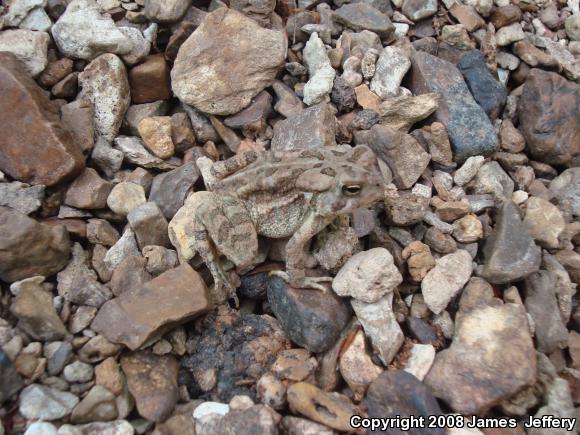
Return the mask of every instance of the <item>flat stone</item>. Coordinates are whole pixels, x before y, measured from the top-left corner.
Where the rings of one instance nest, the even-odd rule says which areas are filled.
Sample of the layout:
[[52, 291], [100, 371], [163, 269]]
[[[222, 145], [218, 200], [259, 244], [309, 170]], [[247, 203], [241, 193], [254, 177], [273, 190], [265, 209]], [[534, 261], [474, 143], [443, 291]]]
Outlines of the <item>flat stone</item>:
[[415, 96], [402, 96], [389, 98], [378, 105], [376, 109], [380, 116], [380, 124], [405, 132], [408, 132], [412, 125], [426, 118], [438, 109], [439, 99], [438, 94], [432, 93]]
[[286, 43], [284, 35], [280, 32], [262, 28], [256, 22], [235, 10], [221, 8], [205, 16], [204, 20], [180, 48], [171, 73], [173, 91], [180, 100], [195, 107], [205, 113], [224, 115], [234, 114], [248, 106], [253, 98], [266, 87], [272, 84], [279, 67], [283, 65], [286, 54]]
[[45, 32], [39, 32], [22, 29], [16, 29], [12, 30], [3, 30], [0, 34], [0, 52], [10, 52], [23, 64], [25, 71], [33, 77], [37, 77], [45, 68], [48, 62], [47, 55], [48, 44], [50, 40], [50, 36]]
[[402, 3], [402, 12], [410, 19], [414, 21], [419, 21], [434, 15], [437, 11], [438, 4], [437, 0], [403, 0]]
[[392, 37], [395, 29], [388, 16], [383, 13], [369, 4], [365, 3], [350, 3], [342, 6], [334, 12], [333, 17], [337, 22], [357, 32], [367, 30], [375, 33], [382, 38], [388, 39]]
[[370, 90], [383, 99], [400, 95], [400, 86], [404, 77], [411, 67], [411, 62], [405, 52], [405, 51], [397, 47], [389, 46], [384, 48], [380, 55], [376, 64], [376, 70], [370, 84]]
[[411, 83], [410, 89], [416, 94], [423, 94], [429, 92], [437, 92], [441, 94], [438, 110], [434, 113], [435, 119], [446, 126], [453, 149], [455, 159], [460, 162], [474, 155], [488, 155], [494, 151], [498, 144], [497, 136], [489, 119], [482, 108], [474, 100], [461, 74], [453, 64], [424, 52], [418, 51], [412, 56]]
[[69, 57], [90, 60], [104, 53], [128, 54], [132, 48], [131, 40], [115, 26], [113, 19], [108, 15], [102, 15], [96, 0], [74, 0], [68, 4], [65, 11], [51, 29], [52, 35], [59, 50]]
[[134, 351], [175, 327], [209, 310], [209, 302], [207, 289], [201, 277], [187, 263], [162, 274], [145, 284], [137, 290], [124, 292], [118, 297], [106, 303], [102, 307], [91, 325], [92, 329], [102, 334], [114, 343], [122, 343]]
[[541, 258], [541, 252], [534, 242], [521, 220], [517, 206], [512, 201], [507, 201], [496, 211], [494, 231], [487, 240], [483, 250], [485, 261], [481, 276], [495, 284], [502, 284], [519, 280], [539, 269]]
[[0, 207], [0, 278], [4, 281], [9, 283], [34, 276], [50, 276], [63, 269], [68, 261], [70, 253], [70, 243], [68, 233], [63, 225], [50, 226], [43, 224], [16, 211], [5, 207]]
[[530, 234], [540, 245], [549, 249], [556, 249], [559, 245], [559, 237], [565, 229], [565, 221], [559, 209], [547, 200], [537, 197], [530, 197], [525, 205], [526, 213], [523, 222]]
[[129, 81], [131, 89], [131, 99], [134, 104], [148, 103], [157, 101], [170, 99], [172, 96], [170, 81], [170, 68], [165, 59], [163, 54], [155, 54], [147, 57], [144, 62], [132, 68], [129, 72]]
[[185, 15], [187, 10], [191, 3], [191, 0], [146, 0], [144, 3], [144, 14], [153, 22], [164, 24], [171, 24], [177, 22]]
[[20, 396], [20, 405], [19, 412], [27, 419], [51, 421], [60, 419], [70, 414], [72, 410], [77, 404], [79, 400], [76, 396], [72, 394], [36, 384], [33, 384], [26, 387], [22, 392]]
[[148, 150], [156, 156], [162, 159], [166, 159], [172, 157], [175, 153], [175, 147], [172, 138], [172, 132], [171, 117], [167, 116], [160, 116], [158, 117], [149, 117], [142, 119], [138, 125], [138, 130], [145, 146]]
[[563, 78], [559, 74], [532, 68], [524, 85], [518, 106], [519, 126], [531, 153], [535, 159], [549, 164], [568, 165], [580, 154], [580, 109], [580, 86]]
[[428, 272], [421, 284], [422, 293], [426, 304], [433, 313], [438, 314], [442, 312], [447, 306], [453, 297], [460, 291], [471, 276], [472, 270], [472, 262], [471, 255], [466, 251], [460, 249], [437, 260], [435, 267]]
[[192, 190], [193, 186], [200, 176], [199, 170], [194, 162], [189, 162], [167, 173], [158, 175], [154, 178], [149, 197], [149, 201], [154, 202], [158, 205], [167, 219], [171, 219], [183, 205], [187, 194]]
[[2, 404], [16, 394], [23, 386], [23, 381], [7, 354], [2, 350], [0, 350], [0, 404]]
[[473, 32], [480, 28], [485, 26], [485, 22], [481, 16], [478, 13], [474, 7], [466, 5], [459, 3], [453, 3], [453, 5], [448, 9], [452, 16], [457, 19], [457, 21], [465, 27], [468, 32]]
[[76, 178], [67, 191], [65, 198], [65, 204], [75, 208], [86, 209], [97, 209], [106, 208], [107, 204], [107, 198], [113, 187], [112, 183], [102, 179], [94, 169], [90, 168], [85, 168], [85, 170]]
[[121, 59], [113, 54], [104, 54], [91, 61], [79, 75], [79, 84], [82, 88], [78, 98], [87, 100], [92, 105], [94, 112], [94, 123], [96, 132], [109, 141], [113, 141], [117, 135], [130, 102], [130, 92], [126, 69]]
[[132, 212], [133, 210], [146, 203], [145, 193], [143, 187], [137, 184], [129, 182], [121, 182], [114, 186], [107, 199], [107, 204], [110, 209], [116, 213], [125, 216]]
[[94, 421], [106, 421], [115, 420], [118, 416], [117, 406], [115, 400], [115, 395], [100, 385], [96, 385], [91, 388], [87, 394], [73, 410], [71, 416], [71, 423], [86, 423]]
[[27, 184], [15, 181], [10, 183], [0, 183], [0, 206], [6, 206], [26, 215], [30, 214], [40, 208], [45, 195], [45, 186], [41, 185], [31, 186]]
[[170, 243], [167, 230], [168, 223], [161, 210], [155, 202], [147, 202], [132, 210], [127, 216], [129, 224], [135, 233], [138, 243], [141, 249], [148, 245], [171, 246]]
[[333, 112], [327, 104], [322, 103], [311, 107], [291, 116], [285, 120], [277, 122], [274, 128], [274, 133], [271, 142], [271, 149], [275, 151], [288, 151], [304, 149], [310, 149], [325, 146], [335, 146], [335, 121]]
[[71, 178], [78, 174], [84, 166], [84, 159], [79, 148], [60, 122], [58, 108], [52, 104], [42, 90], [27, 74], [22, 63], [18, 61], [14, 55], [7, 53], [0, 53], [0, 113], [4, 121], [0, 138], [0, 169], [17, 180], [33, 184], [42, 184], [50, 186]]
[[268, 300], [273, 312], [281, 323], [284, 329], [294, 342], [312, 352], [324, 352], [334, 345], [343, 329], [350, 319], [351, 315], [348, 305], [331, 292], [318, 292], [305, 289], [297, 289], [290, 287], [281, 278], [274, 277], [269, 280], [267, 292]]
[[381, 248], [375, 248], [353, 255], [340, 270], [334, 279], [332, 285], [333, 290], [341, 297], [352, 297], [367, 303], [372, 303], [378, 301], [386, 294], [392, 291], [404, 280], [393, 262], [393, 257], [387, 249]]

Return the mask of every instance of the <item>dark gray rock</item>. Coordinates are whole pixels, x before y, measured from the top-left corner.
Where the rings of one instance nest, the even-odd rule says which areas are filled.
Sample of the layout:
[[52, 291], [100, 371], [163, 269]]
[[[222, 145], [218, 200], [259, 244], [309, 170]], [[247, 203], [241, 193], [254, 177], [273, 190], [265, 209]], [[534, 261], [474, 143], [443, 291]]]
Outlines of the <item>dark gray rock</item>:
[[423, 344], [429, 344], [436, 345], [441, 339], [438, 337], [436, 329], [425, 321], [421, 319], [415, 317], [409, 316], [406, 321], [406, 328], [410, 336], [416, 339]]
[[5, 401], [9, 399], [21, 389], [23, 385], [23, 382], [21, 377], [16, 370], [14, 366], [4, 351], [0, 350], [0, 405], [4, 404]]
[[241, 284], [238, 290], [242, 297], [246, 297], [252, 299], [265, 299], [267, 295], [267, 287], [269, 279], [268, 272], [262, 272], [241, 276]]
[[188, 193], [201, 174], [199, 170], [194, 162], [189, 162], [169, 172], [158, 175], [154, 178], [150, 194], [148, 200], [157, 204], [163, 213], [166, 219], [171, 219], [183, 204]]
[[341, 7], [334, 12], [334, 17], [335, 21], [357, 32], [364, 30], [368, 30], [377, 34], [381, 37], [387, 39], [391, 38], [395, 29], [388, 16], [378, 10], [369, 4], [363, 3], [351, 3]]
[[347, 324], [351, 317], [351, 313], [348, 305], [331, 291], [325, 293], [308, 289], [294, 289], [280, 278], [272, 277], [268, 285], [267, 295], [272, 310], [292, 340], [299, 345], [315, 353], [324, 352], [333, 346], [338, 339], [341, 332]]
[[490, 118], [495, 119], [501, 114], [507, 98], [507, 91], [504, 85], [495, 79], [487, 68], [484, 56], [481, 51], [474, 49], [462, 57], [457, 65], [463, 76], [473, 96], [479, 105], [483, 108]]
[[331, 97], [332, 102], [335, 104], [339, 112], [348, 112], [352, 110], [355, 106], [356, 102], [356, 95], [353, 87], [342, 77], [337, 77], [334, 81]]

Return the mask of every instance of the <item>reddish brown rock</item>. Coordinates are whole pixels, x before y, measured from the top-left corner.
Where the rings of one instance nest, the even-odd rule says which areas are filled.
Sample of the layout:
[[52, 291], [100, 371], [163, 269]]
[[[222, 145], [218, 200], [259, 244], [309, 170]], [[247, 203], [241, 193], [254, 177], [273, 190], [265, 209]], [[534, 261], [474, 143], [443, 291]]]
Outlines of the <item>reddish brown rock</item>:
[[38, 82], [41, 86], [45, 88], [49, 88], [53, 86], [73, 72], [73, 61], [68, 58], [63, 58], [53, 62], [50, 62], [40, 76]]
[[112, 183], [102, 179], [94, 169], [90, 168], [86, 168], [80, 176], [76, 178], [67, 191], [65, 199], [65, 204], [74, 207], [84, 209], [98, 209], [107, 207], [107, 198], [113, 187]]
[[491, 21], [497, 29], [519, 21], [521, 19], [522, 13], [519, 7], [510, 3], [509, 5], [500, 7], [494, 10], [491, 16]]
[[520, 128], [532, 155], [535, 159], [549, 164], [564, 165], [569, 165], [576, 156], [580, 155], [580, 86], [564, 78], [558, 74], [538, 69], [532, 69], [525, 83], [522, 95], [518, 104]]
[[103, 334], [107, 339], [115, 343], [121, 343], [134, 350], [152, 341], [178, 325], [188, 321], [201, 314], [205, 313], [209, 308], [209, 298], [206, 286], [200, 275], [187, 264], [183, 264], [162, 274], [137, 289], [124, 292], [118, 297], [104, 304], [92, 323], [91, 328], [96, 331]]
[[35, 184], [53, 185], [77, 175], [84, 166], [84, 158], [78, 146], [72, 139], [71, 135], [60, 123], [58, 106], [52, 104], [42, 90], [26, 72], [22, 63], [18, 61], [14, 55], [7, 53], [0, 53], [0, 118], [2, 122], [0, 129], [0, 169], [19, 181]]
[[129, 73], [129, 79], [133, 104], [138, 104], [170, 99], [172, 95], [170, 83], [170, 69], [162, 53], [146, 57], [144, 62], [132, 68]]

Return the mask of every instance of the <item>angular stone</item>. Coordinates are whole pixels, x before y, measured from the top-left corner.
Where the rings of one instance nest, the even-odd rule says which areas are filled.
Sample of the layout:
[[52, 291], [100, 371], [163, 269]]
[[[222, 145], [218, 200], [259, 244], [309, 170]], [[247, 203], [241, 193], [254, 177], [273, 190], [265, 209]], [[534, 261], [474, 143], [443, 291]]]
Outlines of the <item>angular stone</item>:
[[370, 90], [383, 99], [400, 95], [400, 86], [404, 77], [411, 67], [411, 62], [403, 49], [391, 46], [384, 48], [380, 55], [376, 64], [376, 70], [374, 75], [370, 84]]
[[463, 243], [473, 243], [477, 241], [483, 237], [483, 225], [476, 216], [472, 214], [469, 214], [457, 220], [453, 224], [453, 236], [458, 242]]
[[429, 209], [429, 204], [431, 197], [431, 189], [423, 185], [416, 184], [411, 191], [397, 191], [394, 185], [385, 193], [385, 213], [387, 222], [393, 225], [400, 226], [405, 226], [421, 222]]
[[149, 197], [149, 201], [154, 202], [158, 205], [167, 219], [171, 219], [183, 205], [186, 197], [193, 187], [200, 175], [199, 170], [194, 162], [189, 162], [167, 173], [158, 175], [154, 178]]
[[26, 387], [21, 394], [19, 411], [21, 415], [28, 419], [49, 421], [61, 419], [71, 413], [72, 409], [76, 406], [79, 400], [74, 394], [35, 384]]
[[92, 105], [94, 112], [94, 123], [96, 132], [109, 141], [113, 141], [117, 135], [130, 102], [130, 90], [125, 67], [120, 58], [113, 54], [103, 54], [92, 61], [79, 76], [79, 84], [82, 88], [78, 98], [87, 100]]
[[119, 30], [131, 41], [132, 47], [131, 51], [129, 53], [121, 55], [121, 57], [126, 64], [130, 66], [140, 63], [148, 56], [151, 50], [151, 42], [145, 38], [140, 29], [132, 27], [120, 27]]
[[70, 241], [65, 227], [60, 225], [52, 226], [45, 225], [14, 210], [4, 207], [0, 207], [0, 278], [6, 282], [12, 282], [37, 275], [50, 276], [63, 269], [68, 261], [70, 253]]
[[402, 3], [402, 12], [410, 19], [414, 21], [419, 21], [423, 19], [434, 15], [437, 11], [438, 4], [437, 0], [403, 0]]
[[389, 39], [393, 36], [395, 29], [388, 16], [384, 14], [369, 4], [365, 3], [350, 3], [342, 6], [334, 12], [333, 17], [337, 22], [357, 32], [366, 30], [374, 32], [382, 38]]
[[448, 10], [454, 18], [456, 18], [458, 22], [464, 26], [468, 32], [473, 32], [478, 29], [484, 26], [485, 22], [483, 19], [473, 7], [459, 3], [454, 3]]
[[89, 219], [87, 226], [87, 240], [91, 243], [96, 244], [100, 244], [106, 246], [112, 246], [118, 241], [120, 236], [118, 232], [108, 221], [100, 219]]
[[519, 126], [533, 157], [542, 162], [559, 165], [569, 165], [580, 153], [580, 91], [579, 85], [565, 79], [558, 74], [537, 69], [532, 69], [524, 85], [522, 95], [518, 104]]
[[68, 4], [65, 12], [52, 27], [51, 32], [57, 46], [62, 53], [69, 57], [90, 60], [104, 53], [128, 54], [132, 47], [131, 40], [124, 35], [115, 25], [114, 21], [107, 15], [101, 15], [98, 4], [95, 0], [74, 0]]
[[309, 79], [305, 85], [303, 92], [304, 95], [303, 102], [309, 106], [320, 102], [331, 92], [336, 73], [332, 66], [328, 57], [323, 43], [315, 31], [306, 44], [303, 51], [304, 63], [308, 67]]
[[205, 284], [199, 275], [187, 263], [162, 274], [143, 285], [140, 289], [126, 292], [103, 305], [93, 322], [91, 328], [107, 337], [112, 342], [124, 344], [131, 349], [135, 350], [161, 336], [166, 332], [179, 325], [186, 322], [203, 313], [209, 309], [209, 297]]
[[558, 63], [552, 56], [539, 49], [528, 40], [524, 40], [515, 43], [513, 47], [514, 53], [531, 67], [543, 67], [546, 69], [558, 70]]
[[323, 146], [335, 146], [335, 120], [333, 112], [327, 104], [321, 103], [291, 116], [285, 120], [277, 122], [274, 128], [274, 133], [271, 143], [271, 149], [277, 151], [287, 151], [316, 148]]
[[156, 102], [131, 105], [127, 110], [123, 124], [123, 130], [127, 130], [132, 136], [139, 136], [138, 127], [139, 123], [144, 119], [148, 117], [163, 116], [167, 114], [169, 107], [168, 101], [154, 101]]
[[494, 9], [490, 17], [491, 21], [497, 29], [508, 25], [512, 23], [519, 22], [522, 16], [522, 12], [520, 8], [515, 4], [508, 4], [508, 5], [497, 7], [499, 8]]
[[205, 113], [227, 115], [236, 113], [250, 104], [252, 98], [272, 83], [275, 78], [278, 68], [282, 66], [286, 55], [286, 43], [284, 35], [280, 32], [262, 28], [255, 21], [236, 11], [225, 8], [220, 8], [206, 16], [202, 23], [180, 48], [171, 73], [173, 91], [182, 102], [192, 105]]
[[81, 171], [84, 165], [84, 159], [80, 149], [60, 122], [58, 108], [50, 102], [48, 98], [25, 71], [22, 63], [9, 53], [0, 53], [0, 115], [3, 121], [0, 139], [0, 169], [19, 181], [50, 186], [73, 177]]
[[128, 256], [140, 256], [140, 253], [134, 233], [129, 226], [126, 228], [122, 236], [107, 252], [104, 258], [104, 265], [110, 273]]
[[385, 101], [379, 104], [376, 110], [380, 116], [380, 124], [405, 132], [408, 132], [412, 125], [426, 118], [437, 110], [439, 101], [439, 94], [432, 93], [415, 96], [404, 96], [389, 98]]
[[45, 186], [39, 185], [33, 186], [15, 181], [10, 183], [0, 183], [0, 206], [6, 206], [27, 215], [37, 210], [41, 207], [45, 192]]
[[170, 243], [167, 230], [168, 223], [162, 212], [155, 202], [147, 202], [134, 209], [127, 215], [127, 219], [136, 236], [139, 245], [141, 249], [148, 245], [171, 246]]
[[136, 256], [128, 256], [117, 266], [113, 272], [109, 285], [114, 295], [118, 296], [124, 292], [129, 291], [135, 291], [142, 287], [146, 282], [150, 281], [152, 277], [145, 269], [147, 261], [144, 257]]
[[512, 201], [507, 201], [498, 209], [495, 219], [495, 224], [493, 233], [487, 240], [483, 250], [485, 261], [481, 276], [495, 284], [502, 284], [519, 280], [540, 269], [541, 253], [521, 221], [517, 206]]
[[170, 68], [162, 54], [155, 54], [147, 57], [144, 62], [132, 68], [129, 72], [129, 80], [131, 91], [131, 99], [134, 104], [140, 104], [170, 99], [172, 95], [170, 83]]
[[331, 292], [313, 292], [307, 289], [297, 289], [290, 287], [281, 278], [274, 277], [269, 280], [267, 292], [268, 300], [273, 312], [281, 323], [284, 329], [294, 342], [312, 352], [324, 352], [334, 345], [343, 329], [350, 319], [351, 314], [347, 304]]
[[107, 198], [113, 187], [112, 183], [102, 179], [94, 169], [90, 168], [86, 168], [75, 180], [68, 189], [65, 198], [65, 204], [75, 208], [86, 209], [97, 209], [106, 208], [107, 204]]
[[0, 34], [0, 52], [7, 52], [11, 53], [23, 64], [24, 68], [32, 77], [36, 77], [44, 70], [48, 63], [47, 54], [48, 44], [50, 40], [50, 36], [46, 33], [22, 29], [17, 29], [13, 30], [3, 30]]
[[526, 213], [523, 222], [532, 237], [541, 245], [549, 249], [556, 249], [559, 244], [559, 237], [565, 229], [565, 221], [559, 209], [547, 200], [537, 197], [530, 197], [526, 203]]
[[145, 193], [142, 186], [131, 182], [121, 182], [114, 186], [107, 199], [107, 204], [112, 211], [123, 216], [127, 216], [132, 211], [146, 202]]
[[130, 163], [147, 168], [155, 168], [163, 170], [175, 169], [175, 164], [164, 161], [150, 153], [145, 147], [142, 142], [138, 137], [126, 136], [118, 136], [115, 140], [115, 150], [122, 152], [124, 156], [124, 160]]
[[[95, 143], [94, 126], [93, 120], [94, 114], [92, 106], [84, 100], [77, 100], [60, 107], [61, 118], [64, 125], [71, 134], [75, 142], [78, 143], [83, 153], [87, 153], [91, 151]], [[76, 87], [75, 94], [76, 96]]]
[[501, 47], [509, 45], [514, 42], [520, 41], [525, 39], [525, 34], [520, 23], [516, 22], [515, 23], [505, 26], [499, 29], [496, 33], [496, 39], [497, 45]]
[[411, 89], [414, 94], [423, 94], [429, 92], [439, 92], [442, 97], [439, 103], [439, 107], [434, 116], [440, 122], [446, 126], [453, 148], [455, 159], [460, 162], [473, 155], [488, 155], [494, 151], [498, 144], [497, 136], [489, 119], [482, 108], [477, 104], [471, 95], [460, 73], [453, 64], [424, 52], [418, 51], [412, 56], [411, 83]]

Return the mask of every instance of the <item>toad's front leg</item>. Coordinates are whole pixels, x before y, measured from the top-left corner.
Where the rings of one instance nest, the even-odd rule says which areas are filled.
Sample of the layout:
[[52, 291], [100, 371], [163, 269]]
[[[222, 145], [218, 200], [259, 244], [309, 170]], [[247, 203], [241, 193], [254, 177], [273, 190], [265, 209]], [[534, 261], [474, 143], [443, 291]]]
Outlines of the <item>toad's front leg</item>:
[[309, 288], [319, 290], [324, 292], [328, 289], [321, 283], [328, 282], [332, 282], [333, 278], [328, 276], [322, 277], [307, 277], [305, 273], [306, 261], [307, 257], [306, 248], [311, 240], [331, 222], [332, 218], [324, 217], [311, 213], [306, 218], [300, 227], [289, 240], [286, 246], [286, 271], [277, 271], [271, 272], [271, 275], [278, 276], [283, 279], [291, 286], [297, 288]]

